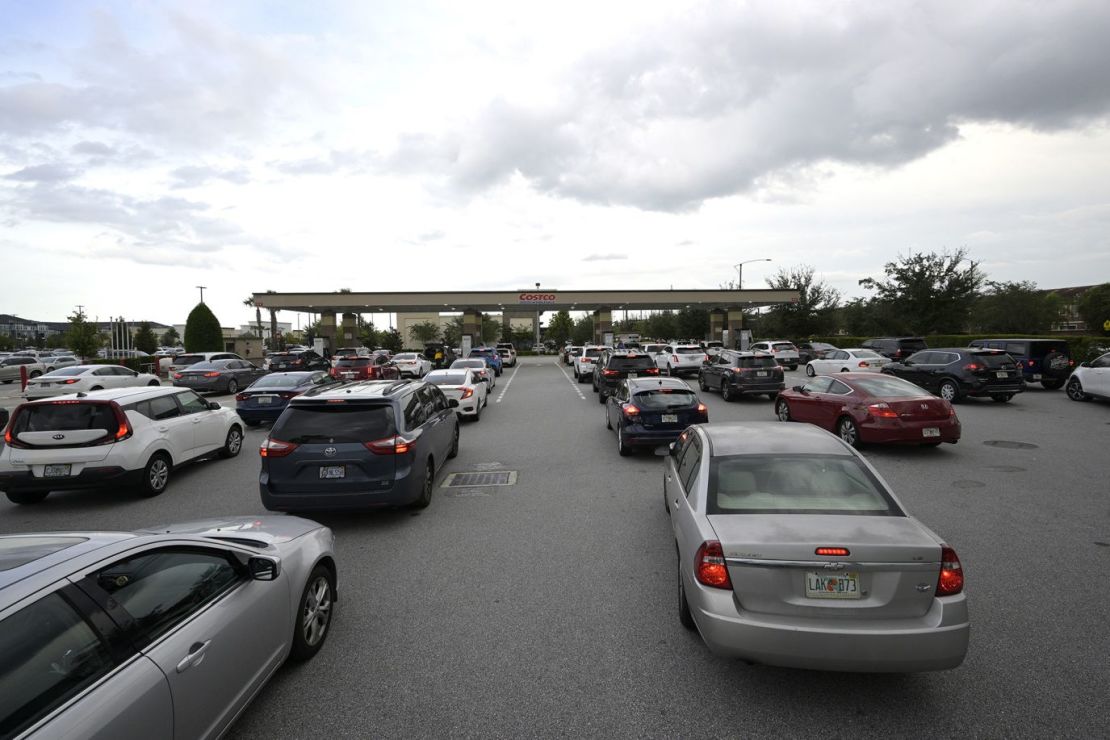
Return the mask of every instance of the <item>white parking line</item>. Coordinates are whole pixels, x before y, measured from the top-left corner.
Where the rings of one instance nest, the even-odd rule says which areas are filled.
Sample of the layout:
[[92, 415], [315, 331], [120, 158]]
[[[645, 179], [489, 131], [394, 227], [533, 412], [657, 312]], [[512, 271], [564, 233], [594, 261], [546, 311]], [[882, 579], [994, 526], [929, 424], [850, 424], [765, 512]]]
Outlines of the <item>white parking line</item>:
[[562, 372], [574, 390], [581, 400], [587, 400], [580, 389], [580, 385], [567, 374], [561, 363], [556, 364], [561, 373]]
[[515, 377], [520, 371], [521, 367], [519, 366], [513, 369], [513, 372], [509, 379], [504, 385], [501, 391], [496, 399], [495, 403], [501, 403], [511, 384]]

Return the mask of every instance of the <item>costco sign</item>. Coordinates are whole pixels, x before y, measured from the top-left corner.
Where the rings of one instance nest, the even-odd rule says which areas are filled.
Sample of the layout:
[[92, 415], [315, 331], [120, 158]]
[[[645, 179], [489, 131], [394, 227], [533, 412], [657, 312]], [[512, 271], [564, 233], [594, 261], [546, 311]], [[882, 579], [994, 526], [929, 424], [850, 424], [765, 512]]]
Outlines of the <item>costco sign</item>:
[[557, 300], [556, 294], [552, 293], [521, 293], [518, 297], [519, 303], [532, 305], [539, 304], [554, 304]]

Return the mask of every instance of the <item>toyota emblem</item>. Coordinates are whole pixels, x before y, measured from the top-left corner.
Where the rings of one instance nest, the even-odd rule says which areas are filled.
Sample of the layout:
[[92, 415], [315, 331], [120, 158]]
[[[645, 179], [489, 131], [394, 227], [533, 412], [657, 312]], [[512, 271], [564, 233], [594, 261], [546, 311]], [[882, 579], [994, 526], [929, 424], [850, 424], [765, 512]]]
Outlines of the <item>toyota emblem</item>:
[[331, 457], [335, 455], [337, 451], [335, 447], [329, 447], [325, 448], [323, 452], [325, 456]]
[[54, 434], [51, 439], [57, 440], [61, 440], [65, 439], [65, 435], [63, 434]]

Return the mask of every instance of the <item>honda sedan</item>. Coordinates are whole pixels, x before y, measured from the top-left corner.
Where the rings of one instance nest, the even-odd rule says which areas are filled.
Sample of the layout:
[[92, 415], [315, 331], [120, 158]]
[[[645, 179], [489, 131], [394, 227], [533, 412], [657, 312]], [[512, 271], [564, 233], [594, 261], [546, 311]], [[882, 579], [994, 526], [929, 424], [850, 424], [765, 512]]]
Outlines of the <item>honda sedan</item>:
[[816, 427], [750, 422], [693, 426], [673, 445], [664, 467], [663, 489], [678, 557], [677, 612], [682, 626], [698, 631], [711, 652], [752, 662], [806, 669], [872, 672], [913, 672], [952, 669], [962, 664], [968, 647], [969, 621], [962, 566], [951, 545], [909, 514], [877, 471], [850, 446]]

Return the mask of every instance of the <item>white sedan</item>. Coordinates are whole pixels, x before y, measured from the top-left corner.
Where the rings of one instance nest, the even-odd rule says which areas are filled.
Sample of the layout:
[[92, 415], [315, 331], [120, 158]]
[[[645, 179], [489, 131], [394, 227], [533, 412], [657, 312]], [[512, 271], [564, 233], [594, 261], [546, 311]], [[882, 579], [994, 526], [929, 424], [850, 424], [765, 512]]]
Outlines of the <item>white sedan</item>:
[[57, 369], [65, 367], [71, 367], [79, 364], [80, 361], [74, 356], [70, 355], [59, 355], [46, 358], [40, 358], [40, 362], [45, 366], [46, 372], [52, 372]]
[[870, 349], [854, 348], [829, 350], [824, 358], [810, 360], [806, 365], [805, 371], [807, 376], [811, 377], [840, 372], [881, 372], [883, 366], [889, 363], [889, 359]]
[[60, 368], [41, 376], [29, 380], [24, 396], [29, 400], [52, 397], [61, 395], [107, 389], [140, 386], [161, 386], [158, 376], [146, 373], [138, 373], [125, 367], [116, 365], [74, 365]]
[[433, 368], [432, 362], [419, 353], [401, 353], [394, 356], [392, 359], [402, 376], [410, 376], [421, 378], [428, 374]]
[[459, 405], [456, 410], [458, 414], [479, 421], [483, 407], [488, 405], [488, 395], [486, 383], [477, 377], [471, 368], [462, 368], [432, 371], [425, 377], [425, 381], [438, 387], [448, 399], [458, 400]]

